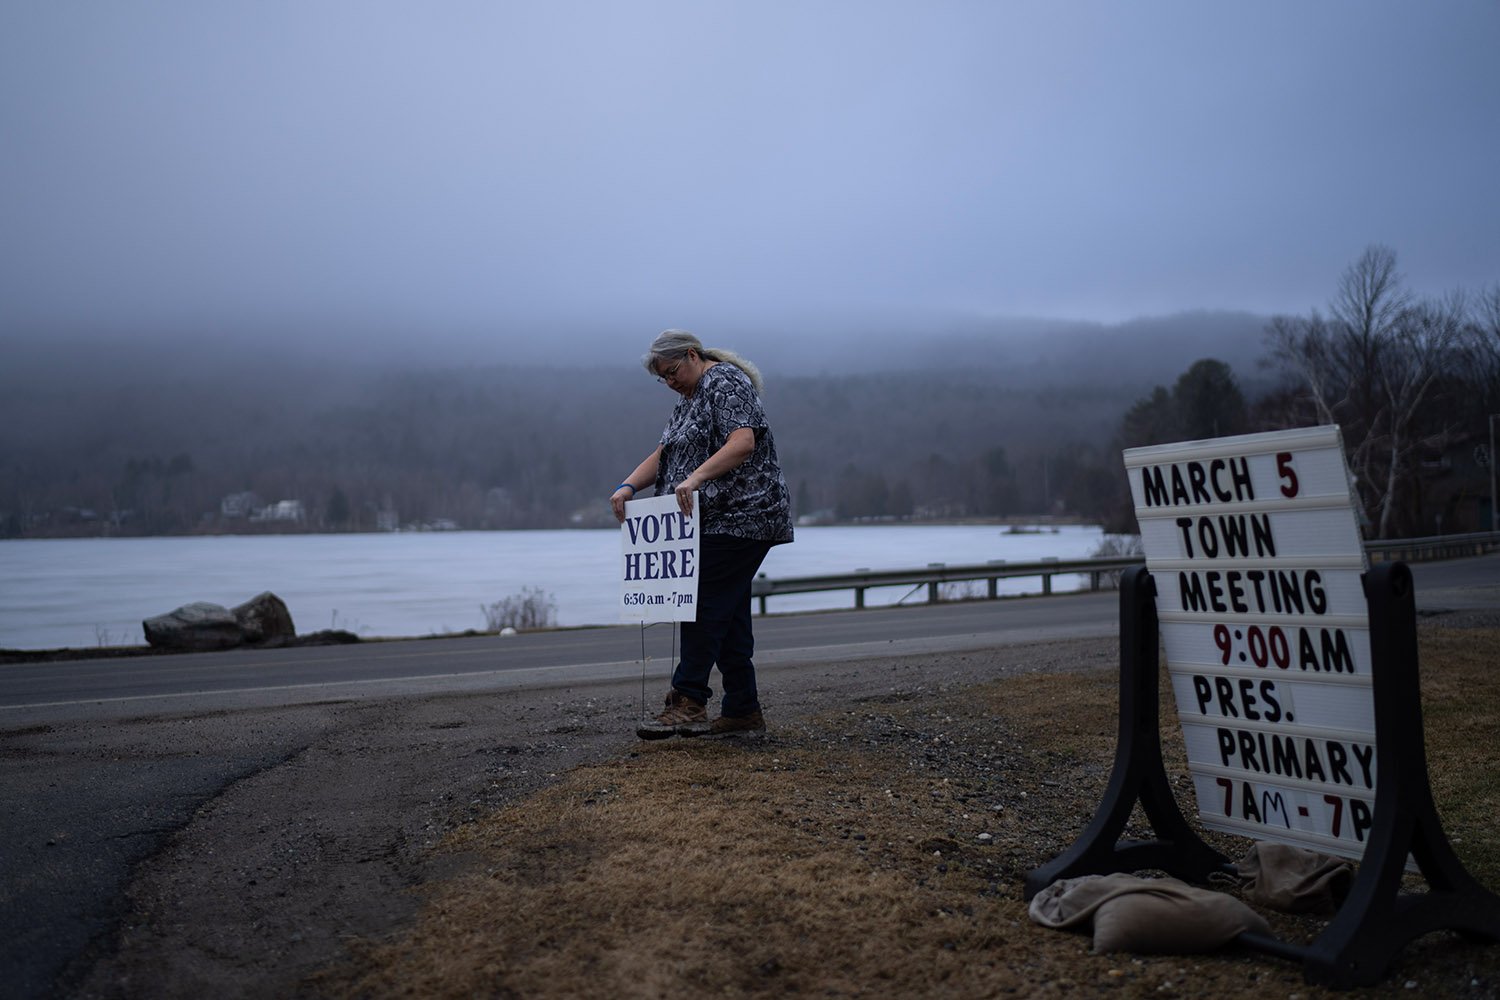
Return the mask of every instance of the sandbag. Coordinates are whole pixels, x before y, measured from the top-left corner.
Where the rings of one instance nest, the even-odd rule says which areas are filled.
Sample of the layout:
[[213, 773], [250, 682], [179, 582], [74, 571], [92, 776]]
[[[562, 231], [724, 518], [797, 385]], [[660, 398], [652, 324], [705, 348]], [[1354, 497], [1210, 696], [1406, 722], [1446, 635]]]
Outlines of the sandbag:
[[1183, 954], [1216, 950], [1247, 930], [1270, 935], [1270, 928], [1265, 919], [1240, 900], [1220, 892], [1199, 888], [1169, 877], [1148, 879], [1121, 873], [1058, 880], [1035, 895], [1028, 910], [1033, 921], [1048, 927], [1083, 929], [1092, 923], [1094, 952], [1128, 951], [1144, 953]]
[[1235, 872], [1246, 881], [1242, 891], [1250, 903], [1292, 913], [1326, 913], [1335, 911], [1347, 896], [1354, 877], [1354, 869], [1351, 862], [1294, 846], [1266, 841], [1257, 841], [1235, 865]]

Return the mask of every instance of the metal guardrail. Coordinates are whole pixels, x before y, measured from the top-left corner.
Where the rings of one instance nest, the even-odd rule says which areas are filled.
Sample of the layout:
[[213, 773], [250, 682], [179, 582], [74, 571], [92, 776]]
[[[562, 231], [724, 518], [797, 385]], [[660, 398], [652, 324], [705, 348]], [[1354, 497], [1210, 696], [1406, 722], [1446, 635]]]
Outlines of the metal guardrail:
[[1365, 548], [1372, 562], [1386, 562], [1395, 561], [1414, 562], [1480, 555], [1500, 548], [1500, 532], [1478, 532], [1473, 533], [1406, 539], [1373, 541], [1365, 543]]
[[[865, 607], [865, 592], [873, 587], [926, 586], [928, 603], [940, 601], [940, 584], [985, 580], [988, 599], [997, 599], [999, 579], [1040, 577], [1043, 595], [1052, 594], [1052, 578], [1061, 575], [1089, 575], [1091, 591], [1100, 590], [1104, 577], [1144, 561], [1142, 556], [1115, 556], [1068, 560], [1048, 559], [1032, 562], [993, 561], [982, 564], [948, 566], [936, 563], [923, 568], [876, 571], [861, 570], [852, 573], [780, 578], [757, 577], [752, 584], [752, 596], [758, 599], [760, 615], [768, 614], [768, 598], [779, 595], [844, 590], [853, 590], [856, 610]], [[1405, 561], [1410, 562], [1473, 556], [1500, 549], [1500, 531], [1368, 542], [1364, 545], [1371, 562]]]
[[953, 566], [934, 564], [924, 568], [857, 572], [846, 574], [777, 578], [757, 577], [752, 584], [752, 596], [759, 599], [760, 614], [767, 614], [767, 598], [777, 595], [853, 589], [855, 596], [855, 608], [865, 608], [865, 591], [875, 587], [927, 585], [929, 603], [940, 601], [940, 584], [983, 580], [987, 582], [987, 598], [998, 597], [998, 579], [1041, 577], [1043, 595], [1052, 593], [1052, 578], [1061, 575], [1090, 575], [1091, 590], [1100, 590], [1102, 575], [1118, 572], [1143, 561], [1139, 555], [1068, 560], [1048, 559], [1032, 562], [995, 561], [982, 564]]

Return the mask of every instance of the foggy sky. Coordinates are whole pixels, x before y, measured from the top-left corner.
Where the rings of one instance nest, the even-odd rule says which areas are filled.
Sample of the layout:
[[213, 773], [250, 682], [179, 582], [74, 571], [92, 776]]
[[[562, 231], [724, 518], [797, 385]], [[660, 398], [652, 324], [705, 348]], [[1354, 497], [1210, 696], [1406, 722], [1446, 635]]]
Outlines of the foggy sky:
[[924, 317], [1049, 317], [1107, 322], [1198, 308], [1300, 313], [1327, 303], [1340, 272], [1372, 241], [1394, 247], [1411, 286], [1427, 294], [1500, 282], [1500, 4], [1490, 0], [1257, 0], [1253, 3], [1135, 2], [714, 2], [150, 2], [6, 3], [0, 17], [0, 335], [173, 335], [473, 346], [534, 357], [567, 354], [589, 336], [621, 337], [637, 352], [657, 329], [798, 332]]

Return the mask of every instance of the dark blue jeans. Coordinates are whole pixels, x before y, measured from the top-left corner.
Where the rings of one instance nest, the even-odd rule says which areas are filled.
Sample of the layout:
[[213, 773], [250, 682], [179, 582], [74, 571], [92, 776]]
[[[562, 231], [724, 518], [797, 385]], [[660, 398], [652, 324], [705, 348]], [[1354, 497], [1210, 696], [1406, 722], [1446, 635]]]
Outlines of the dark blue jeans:
[[707, 704], [713, 693], [708, 683], [713, 666], [718, 665], [723, 685], [721, 714], [731, 717], [745, 717], [760, 709], [752, 657], [754, 650], [751, 615], [751, 585], [760, 566], [771, 546], [769, 542], [707, 533], [701, 537], [696, 621], [681, 623], [681, 657], [673, 673], [672, 684], [676, 690], [699, 704]]

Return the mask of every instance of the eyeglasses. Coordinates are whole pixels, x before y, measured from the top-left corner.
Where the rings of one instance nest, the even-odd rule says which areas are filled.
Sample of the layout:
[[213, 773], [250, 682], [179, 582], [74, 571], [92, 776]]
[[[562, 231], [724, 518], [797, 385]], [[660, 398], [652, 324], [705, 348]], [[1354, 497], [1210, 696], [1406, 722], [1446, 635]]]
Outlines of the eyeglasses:
[[657, 375], [656, 380], [661, 383], [666, 383], [670, 379], [675, 378], [678, 371], [687, 359], [683, 358], [676, 363], [666, 369]]

